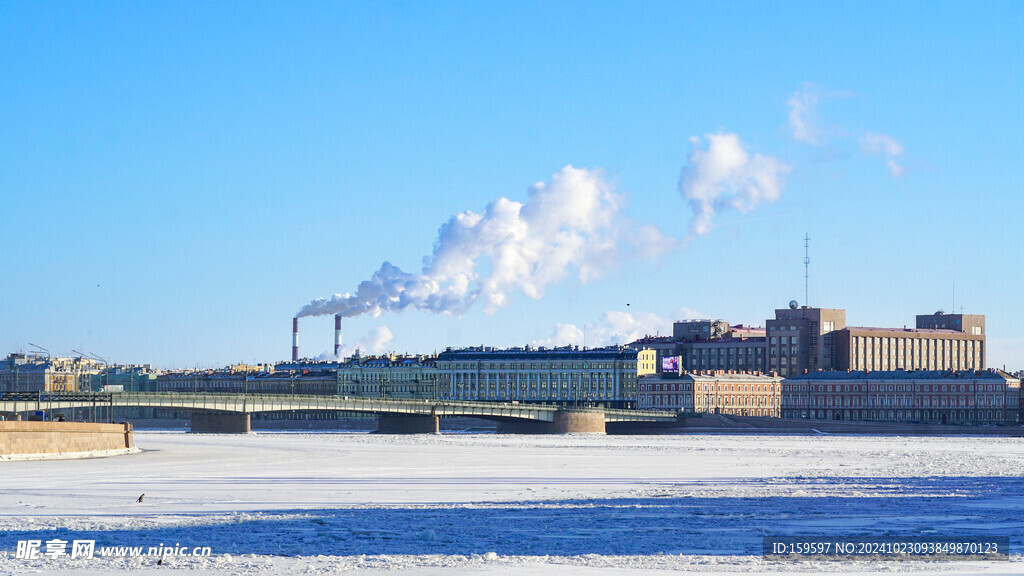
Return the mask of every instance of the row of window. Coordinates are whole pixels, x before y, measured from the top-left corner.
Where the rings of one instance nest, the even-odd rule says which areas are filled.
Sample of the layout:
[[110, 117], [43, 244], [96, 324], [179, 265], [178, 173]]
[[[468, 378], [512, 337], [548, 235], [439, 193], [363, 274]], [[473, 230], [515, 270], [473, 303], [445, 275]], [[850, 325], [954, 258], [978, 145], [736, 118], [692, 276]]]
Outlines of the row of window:
[[960, 407], [987, 406], [1002, 406], [1004, 400], [1002, 396], [962, 397], [942, 397], [920, 396], [913, 397], [901, 396], [892, 397], [888, 396], [862, 398], [858, 397], [811, 397], [800, 395], [783, 395], [783, 404], [797, 406], [829, 406], [868, 407], [875, 406]]
[[[516, 371], [530, 369], [553, 370], [569, 369], [600, 370], [615, 369], [619, 363], [607, 362], [530, 362], [461, 362], [453, 364], [450, 368], [443, 366], [438, 367], [443, 371], [452, 370], [470, 370], [474, 371], [485, 370], [511, 370]], [[637, 362], [629, 361], [620, 364], [624, 369], [637, 368]], [[655, 364], [641, 362], [641, 368], [655, 369]]]
[[921, 384], [875, 384], [813, 385], [784, 383], [783, 392], [795, 391], [804, 392], [864, 392], [868, 391], [910, 392], [990, 392], [1002, 391], [1007, 388], [1014, 388], [1016, 386], [990, 383], [982, 384], [961, 384], [957, 385]]
[[783, 418], [798, 418], [902, 422], [953, 423], [1014, 423], [1018, 420], [1010, 414], [999, 410], [986, 410], [982, 411], [964, 410], [845, 410], [838, 411], [824, 410], [790, 409], [782, 411]]

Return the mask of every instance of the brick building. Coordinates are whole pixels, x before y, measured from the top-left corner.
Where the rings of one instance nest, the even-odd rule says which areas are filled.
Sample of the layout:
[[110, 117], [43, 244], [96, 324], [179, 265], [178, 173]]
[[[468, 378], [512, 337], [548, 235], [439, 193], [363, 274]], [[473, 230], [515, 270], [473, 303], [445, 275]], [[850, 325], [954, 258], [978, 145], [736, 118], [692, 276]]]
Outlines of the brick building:
[[1001, 371], [897, 371], [833, 371], [809, 373], [788, 378], [782, 383], [782, 418], [792, 418], [957, 424], [1008, 424], [1020, 422], [1020, 380]]
[[705, 413], [716, 413], [747, 416], [781, 416], [781, 377], [754, 373], [718, 371], [667, 373], [640, 377], [637, 408]]

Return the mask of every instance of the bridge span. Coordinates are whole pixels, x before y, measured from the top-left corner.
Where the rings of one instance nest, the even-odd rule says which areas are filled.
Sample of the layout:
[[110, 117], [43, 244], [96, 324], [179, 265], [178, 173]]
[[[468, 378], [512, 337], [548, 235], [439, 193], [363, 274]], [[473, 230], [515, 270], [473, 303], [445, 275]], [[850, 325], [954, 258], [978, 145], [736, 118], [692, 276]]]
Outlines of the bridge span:
[[557, 405], [496, 402], [473, 402], [409, 399], [387, 399], [359, 397], [188, 393], [6, 393], [0, 396], [0, 412], [15, 413], [39, 410], [59, 410], [72, 408], [123, 407], [171, 408], [192, 412], [192, 432], [249, 432], [249, 414], [263, 412], [296, 411], [338, 411], [379, 415], [379, 432], [402, 433], [426, 433], [438, 431], [438, 419], [444, 417], [475, 417], [499, 421], [499, 431], [527, 433], [569, 433], [580, 432], [605, 433], [607, 423], [652, 423], [671, 424], [677, 421], [676, 413]]

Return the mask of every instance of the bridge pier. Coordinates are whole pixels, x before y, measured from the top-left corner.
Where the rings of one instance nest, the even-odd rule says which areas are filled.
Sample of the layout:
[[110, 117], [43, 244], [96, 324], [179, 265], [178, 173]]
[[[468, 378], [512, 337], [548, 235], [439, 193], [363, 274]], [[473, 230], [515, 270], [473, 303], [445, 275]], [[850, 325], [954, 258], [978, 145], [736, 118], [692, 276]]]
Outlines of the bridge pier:
[[523, 420], [498, 422], [497, 433], [514, 434], [606, 434], [605, 417], [603, 412], [582, 410], [563, 409], [555, 412], [553, 422]]
[[439, 417], [430, 415], [402, 414], [380, 414], [378, 417], [378, 426], [377, 433], [388, 434], [439, 434]]
[[250, 413], [213, 413], [196, 411], [191, 414], [190, 433], [225, 434], [247, 434], [251, 433]]

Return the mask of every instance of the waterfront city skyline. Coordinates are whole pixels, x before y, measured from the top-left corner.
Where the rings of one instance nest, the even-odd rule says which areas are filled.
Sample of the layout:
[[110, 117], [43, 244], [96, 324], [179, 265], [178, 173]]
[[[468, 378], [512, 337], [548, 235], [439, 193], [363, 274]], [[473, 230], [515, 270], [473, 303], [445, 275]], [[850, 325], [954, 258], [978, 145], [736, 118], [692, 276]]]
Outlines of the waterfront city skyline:
[[[450, 346], [601, 345], [670, 330], [674, 320], [702, 317], [759, 325], [789, 302], [846, 310], [850, 326], [913, 327], [915, 315], [943, 311], [985, 315], [989, 366], [1024, 369], [1019, 231], [1010, 215], [1020, 212], [1021, 104], [1024, 9], [1017, 4], [686, 5], [402, 3], [178, 6], [155, 4], [98, 6], [36, 3], [6, 6], [0, 19], [0, 185], [0, 237], [6, 265], [0, 291], [3, 353], [44, 347], [57, 356], [81, 349], [118, 363], [149, 363], [166, 368], [287, 360], [292, 315], [325, 312], [299, 320], [302, 355], [326, 355], [333, 344], [333, 312], [343, 311], [345, 349], [429, 353]], [[809, 302], [804, 301], [804, 234], [810, 235]]]

